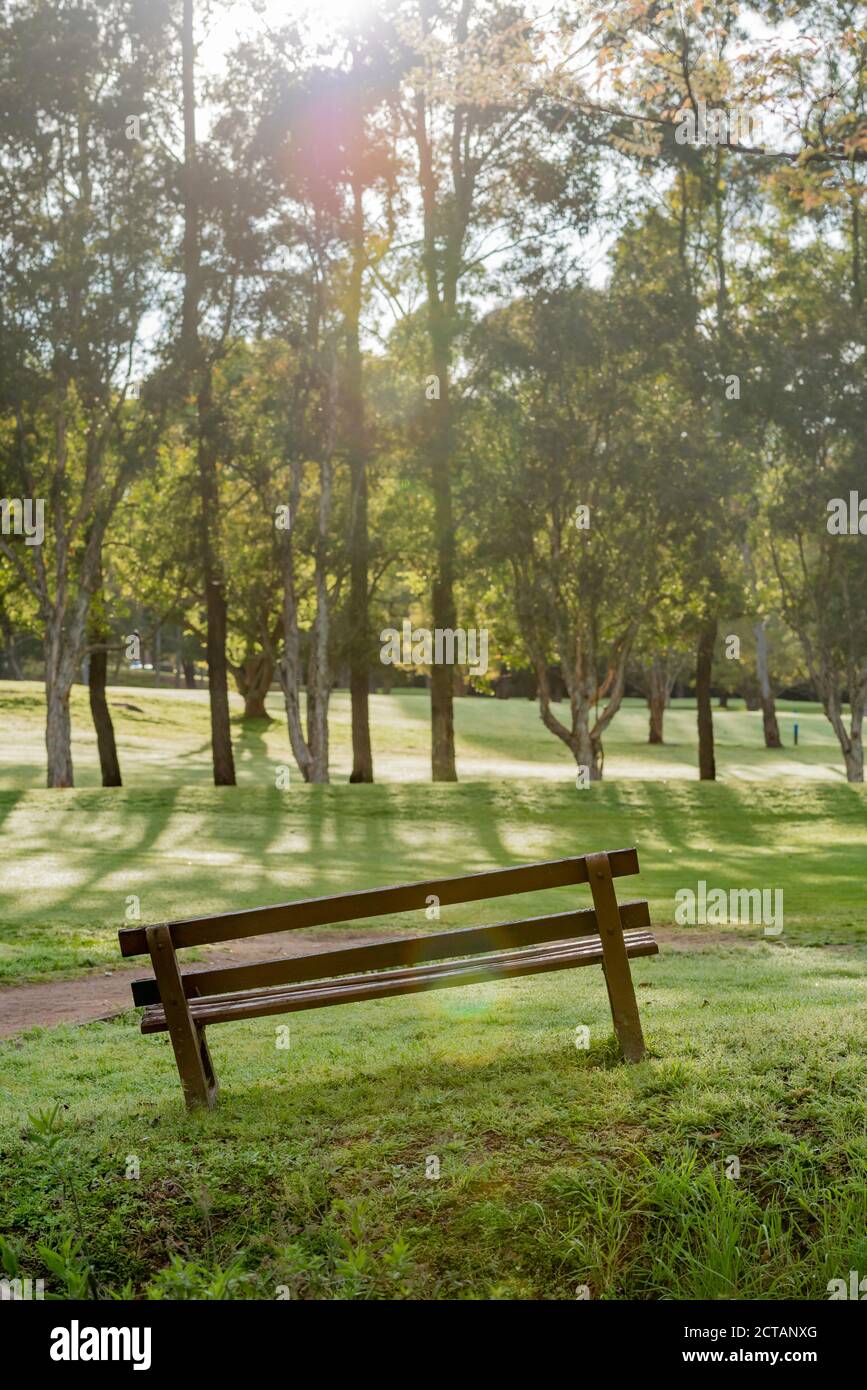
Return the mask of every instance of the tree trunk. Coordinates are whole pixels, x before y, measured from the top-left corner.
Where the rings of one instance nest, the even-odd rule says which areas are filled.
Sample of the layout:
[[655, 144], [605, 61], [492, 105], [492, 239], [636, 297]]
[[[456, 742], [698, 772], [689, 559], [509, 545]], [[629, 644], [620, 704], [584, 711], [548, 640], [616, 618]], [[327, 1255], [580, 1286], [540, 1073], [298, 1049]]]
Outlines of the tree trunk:
[[4, 656], [7, 666], [8, 671], [13, 679], [19, 681], [24, 679], [23, 670], [18, 660], [16, 646], [16, 640], [13, 636], [4, 648]]
[[69, 710], [69, 689], [64, 690], [61, 682], [46, 682], [47, 719], [46, 724], [47, 773], [47, 787], [52, 788], [71, 788], [74, 784], [74, 779], [71, 750], [71, 730]]
[[858, 701], [853, 697], [851, 703], [850, 729], [845, 733], [842, 718], [842, 712], [837, 720], [833, 721], [843, 753], [847, 779], [851, 783], [864, 783], [864, 754], [862, 732], [864, 710], [863, 701]]
[[297, 628], [294, 635], [284, 642], [284, 649], [282, 658], [278, 668], [278, 674], [284, 698], [284, 704], [290, 745], [297, 764], [305, 782], [310, 782], [311, 760], [310, 753], [304, 736], [300, 708], [300, 679]]
[[664, 745], [664, 720], [665, 702], [655, 692], [648, 696], [649, 718], [649, 733], [648, 740], [649, 744]]
[[588, 777], [590, 781], [602, 781], [603, 753], [601, 739], [594, 738], [589, 726], [589, 709], [581, 711], [572, 747], [573, 754], [577, 765], [588, 769]]
[[606, 681], [607, 702], [591, 727], [591, 716], [596, 706], [599, 693], [597, 682], [595, 655], [588, 644], [569, 644], [582, 648], [582, 656], [576, 661], [574, 669], [565, 669], [563, 678], [569, 698], [571, 723], [568, 728], [551, 710], [551, 678], [543, 656], [537, 649], [534, 653], [534, 636], [527, 628], [522, 627], [537, 677], [540, 717], [547, 728], [568, 746], [579, 768], [586, 768], [589, 782], [602, 780], [604, 761], [602, 735], [620, 708], [625, 687], [625, 671], [633, 635], [626, 636]]
[[663, 744], [664, 712], [669, 699], [670, 685], [665, 664], [659, 656], [655, 655], [650, 666], [648, 677], [649, 683], [647, 700], [649, 711], [649, 734], [648, 743], [653, 744]]
[[7, 668], [13, 679], [23, 680], [23, 673], [18, 659], [16, 647], [16, 639], [13, 627], [5, 608], [0, 603], [0, 631], [2, 631], [4, 646], [4, 657]]
[[[422, 261], [427, 299], [427, 329], [436, 388], [435, 398], [426, 400], [426, 408], [430, 412], [427, 445], [434, 508], [433, 545], [432, 616], [434, 629], [448, 630], [456, 626], [454, 592], [455, 547], [452, 496], [452, 407], [449, 378], [451, 362], [452, 336], [455, 330], [457, 286], [461, 272], [465, 227], [459, 214], [446, 219], [446, 247], [438, 245], [443, 225], [440, 189], [427, 118], [427, 102], [423, 92], [416, 93], [416, 140], [419, 162], [419, 182], [423, 219]], [[434, 664], [431, 673], [431, 760], [433, 781], [456, 781], [452, 682], [450, 669], [442, 664]], [[457, 29], [458, 43], [466, 37], [466, 10], [462, 10]], [[460, 156], [460, 143], [452, 146], [452, 176]], [[429, 16], [423, 6], [422, 15], [423, 29], [427, 32]]]
[[104, 618], [104, 599], [101, 587], [92, 601], [88, 627], [88, 634], [91, 647], [88, 678], [89, 700], [93, 724], [96, 733], [101, 772], [102, 786], [122, 786], [122, 780], [113, 725], [106, 696], [109, 630]]
[[858, 738], [852, 741], [849, 748], [844, 751], [844, 758], [846, 767], [847, 779], [850, 783], [864, 783], [864, 762], [863, 743], [859, 734]]
[[364, 412], [362, 355], [359, 336], [365, 251], [362, 185], [357, 180], [353, 185], [353, 226], [352, 259], [346, 323], [346, 411], [350, 481], [350, 532], [349, 541], [350, 593], [349, 597], [351, 722], [353, 765], [349, 780], [353, 783], [372, 783], [374, 779], [369, 720], [369, 667], [370, 657], [368, 591], [369, 546], [368, 517], [367, 443]]
[[219, 507], [217, 462], [219, 446], [212, 394], [212, 370], [204, 355], [200, 338], [201, 258], [198, 197], [197, 193], [198, 165], [196, 126], [194, 11], [193, 0], [184, 0], [181, 25], [184, 156], [183, 177], [183, 262], [184, 280], [181, 331], [182, 377], [187, 390], [193, 382], [196, 396], [198, 424], [196, 444], [201, 506], [201, 549], [207, 623], [207, 655], [214, 785], [236, 785], [229, 719], [227, 641], [227, 607], [219, 548]]
[[89, 668], [89, 693], [90, 707], [97, 740], [101, 771], [102, 785], [106, 787], [123, 785], [118, 757], [114, 730], [106, 696], [107, 670], [107, 651], [105, 645], [92, 649]]
[[864, 783], [864, 743], [859, 726], [854, 730], [848, 746], [843, 754], [846, 764], [846, 781], [852, 781], [852, 783]]
[[700, 630], [697, 652], [696, 673], [696, 696], [697, 704], [699, 775], [701, 780], [716, 780], [712, 707], [710, 691], [713, 659], [717, 633], [718, 620], [715, 616], [705, 620]]
[[767, 749], [780, 749], [782, 745], [776, 714], [774, 697], [770, 681], [767, 636], [765, 621], [761, 619], [754, 623], [754, 632], [756, 643], [756, 657], [760, 694], [760, 701], [763, 718], [763, 729], [765, 745]]
[[[454, 529], [450, 464], [451, 410], [448, 380], [449, 358], [447, 351], [439, 349], [433, 364], [440, 381], [440, 400], [430, 402], [430, 407], [436, 414], [433, 430], [431, 477], [434, 506], [434, 576], [432, 588], [433, 629], [452, 630], [456, 627], [456, 609], [454, 601]], [[452, 672], [447, 665], [434, 663], [431, 669], [431, 697], [432, 781], [457, 781], [455, 757]]]
[[846, 729], [843, 718], [842, 703], [832, 665], [829, 661], [826, 665], [827, 675], [820, 681], [814, 680], [821, 692], [825, 712], [834, 729], [843, 754], [847, 777], [849, 783], [864, 783], [864, 756], [862, 732], [867, 696], [867, 685], [856, 690], [850, 689], [850, 729]]
[[[283, 591], [281, 622], [282, 626], [283, 650], [277, 669], [284, 700], [289, 740], [295, 760], [305, 782], [328, 782], [328, 705], [330, 694], [330, 674], [328, 660], [328, 619], [325, 565], [325, 544], [331, 492], [331, 465], [329, 456], [320, 467], [320, 501], [316, 569], [317, 608], [311, 639], [307, 689], [307, 736], [305, 740], [300, 707], [301, 665], [300, 637], [294, 567], [294, 546], [290, 529], [278, 533], [278, 555]], [[302, 463], [296, 458], [291, 461], [290, 514], [296, 516], [301, 487]]]
[[[307, 739], [310, 752], [310, 768], [308, 780], [312, 783], [328, 783], [329, 745], [328, 712], [330, 696], [330, 684], [327, 647], [328, 639], [328, 614], [322, 596], [318, 594], [317, 614], [311, 635], [311, 647], [307, 686]], [[324, 587], [324, 573], [320, 581]], [[321, 586], [317, 577], [317, 590]]]
[[214, 409], [211, 393], [211, 371], [205, 366], [202, 375], [202, 385], [198, 398], [199, 419], [200, 423], [198, 453], [200, 492], [202, 507], [202, 545], [203, 575], [206, 597], [207, 637], [206, 642], [214, 785], [236, 785], [236, 779], [231, 736], [228, 684], [227, 635], [228, 619], [224, 580], [219, 552], [219, 504]]
[[[283, 694], [289, 740], [294, 758], [305, 782], [311, 781], [311, 755], [304, 736], [300, 705], [301, 673], [300, 668], [300, 640], [294, 574], [294, 561], [291, 534], [288, 530], [280, 533], [280, 550], [279, 554], [283, 585], [282, 618], [283, 650], [278, 667], [278, 676]], [[297, 484], [297, 468], [293, 468], [292, 516], [300, 490]]]
[[45, 639], [46, 746], [47, 754], [47, 787], [52, 788], [71, 788], [75, 784], [71, 748], [71, 728], [69, 702], [75, 667], [75, 654], [70, 655], [64, 639], [63, 614], [55, 611], [46, 622]]
[[312, 631], [307, 689], [307, 719], [310, 760], [309, 780], [314, 783], [329, 783], [329, 738], [328, 717], [331, 688], [329, 649], [329, 615], [327, 583], [327, 548], [332, 489], [332, 454], [335, 438], [337, 403], [337, 376], [334, 362], [329, 385], [328, 406], [328, 437], [319, 470], [320, 483], [315, 572], [316, 612]]
[[269, 653], [262, 652], [246, 658], [239, 666], [231, 667], [238, 691], [245, 701], [243, 721], [263, 720], [272, 722], [265, 703], [274, 676], [274, 663]]

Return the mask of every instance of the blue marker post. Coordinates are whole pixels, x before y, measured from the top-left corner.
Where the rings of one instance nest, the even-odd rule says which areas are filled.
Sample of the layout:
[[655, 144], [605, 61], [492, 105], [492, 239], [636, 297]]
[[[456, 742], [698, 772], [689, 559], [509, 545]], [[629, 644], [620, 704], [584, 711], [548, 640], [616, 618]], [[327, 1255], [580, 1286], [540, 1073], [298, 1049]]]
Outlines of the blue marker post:
[[794, 746], [797, 747], [798, 745], [798, 740], [799, 726], [796, 720], [793, 725], [794, 739]]

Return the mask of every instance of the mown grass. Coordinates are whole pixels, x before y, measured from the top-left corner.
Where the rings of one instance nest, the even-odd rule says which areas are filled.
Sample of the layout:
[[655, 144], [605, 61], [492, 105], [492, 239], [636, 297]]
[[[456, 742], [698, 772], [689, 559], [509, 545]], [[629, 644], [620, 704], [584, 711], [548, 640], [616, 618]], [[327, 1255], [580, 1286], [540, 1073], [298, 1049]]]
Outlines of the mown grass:
[[[676, 891], [702, 880], [721, 888], [783, 888], [786, 940], [844, 943], [867, 939], [865, 868], [867, 861], [867, 792], [847, 784], [787, 785], [612, 782], [585, 788], [536, 782], [466, 785], [397, 785], [216, 789], [212, 787], [0, 793], [3, 863], [0, 881], [0, 977], [5, 983], [90, 967], [111, 968], [118, 963], [116, 932], [136, 906], [145, 922], [466, 872], [629, 845], [638, 846], [642, 874], [619, 885], [623, 897], [648, 897], [656, 924], [673, 923]], [[589, 899], [584, 889], [443, 910], [442, 926], [569, 908]], [[762, 925], [732, 927], [735, 936], [761, 937]], [[390, 921], [425, 930], [424, 914]]]
[[[201, 692], [113, 692], [141, 710], [117, 712], [125, 788], [101, 790], [82, 690], [74, 698], [78, 790], [36, 791], [42, 782], [41, 691], [0, 684], [5, 739], [0, 757], [0, 973], [5, 983], [118, 965], [116, 937], [135, 898], [143, 922], [637, 844], [642, 875], [619, 883], [621, 896], [647, 896], [656, 926], [673, 923], [676, 891], [705, 879], [711, 887], [784, 889], [785, 933], [767, 942], [759, 924], [694, 929], [695, 952], [668, 950], [633, 967], [651, 1056], [634, 1069], [616, 1061], [603, 982], [596, 968], [215, 1028], [209, 1038], [224, 1091], [214, 1113], [186, 1115], [167, 1039], [140, 1037], [134, 1012], [110, 1023], [35, 1031], [0, 1045], [0, 1257], [57, 1295], [217, 1298], [573, 1299], [585, 1285], [593, 1298], [826, 1298], [828, 1280], [867, 1270], [867, 1046], [865, 1042], [867, 793], [843, 782], [830, 729], [815, 709], [799, 709], [800, 747], [766, 754], [756, 717], [737, 710], [716, 715], [721, 782], [695, 781], [694, 710], [671, 711], [665, 749], [647, 748], [644, 710], [626, 708], [607, 747], [606, 783], [577, 791], [569, 763], [527, 702], [458, 701], [459, 786], [429, 785], [426, 695], [414, 691], [373, 700], [378, 785], [274, 788], [274, 768], [287, 760], [283, 725], [237, 727], [238, 789], [209, 786], [207, 708]], [[588, 901], [585, 888], [443, 910], [439, 927], [567, 908]], [[337, 693], [334, 728], [335, 778], [348, 772], [347, 708]], [[437, 928], [418, 914], [390, 920], [423, 931]], [[590, 1051], [575, 1048], [575, 1027], [590, 1026]], [[291, 1047], [275, 1046], [287, 1021]]]
[[[651, 1057], [637, 1068], [616, 1062], [601, 975], [592, 969], [211, 1029], [211, 1045], [223, 1089], [215, 1112], [186, 1114], [168, 1042], [138, 1035], [134, 1014], [112, 1023], [39, 1032], [0, 1046], [3, 1226], [29, 1276], [46, 1275], [48, 1292], [63, 1293], [38, 1247], [58, 1248], [78, 1223], [53, 1159], [29, 1134], [27, 1115], [58, 1102], [64, 1106], [69, 1162], [81, 1217], [82, 1256], [92, 1263], [101, 1295], [124, 1291], [146, 1297], [573, 1299], [584, 1284], [593, 1298], [825, 1299], [829, 1280], [867, 1267], [867, 1050], [863, 1022], [867, 993], [863, 947], [847, 954], [759, 944], [749, 950], [717, 948], [637, 961], [635, 972]], [[574, 1046], [578, 1024], [591, 1027], [589, 1051]], [[291, 1047], [277, 1048], [277, 1026], [289, 1022]]]
[[[112, 687], [109, 697], [125, 784], [134, 787], [209, 785], [211, 780], [208, 692], [132, 687]], [[536, 703], [523, 699], [466, 698], [455, 701], [456, 761], [461, 781], [500, 779], [575, 783], [575, 765], [564, 745], [542, 726]], [[735, 701], [730, 709], [713, 711], [719, 775], [725, 781], [765, 782], [784, 778], [800, 785], [845, 780], [842, 756], [829, 723], [818, 705], [781, 701], [779, 719], [785, 748], [771, 751], [764, 749], [760, 714]], [[627, 699], [605, 736], [605, 776], [612, 779], [697, 780], [695, 702], [676, 701], [666, 715], [666, 745], [648, 746], [647, 710], [641, 700]], [[406, 689], [371, 696], [371, 730], [377, 781], [393, 783], [430, 782], [430, 705], [426, 690]], [[44, 690], [37, 682], [0, 681], [0, 789], [40, 788], [45, 786]], [[234, 751], [239, 785], [274, 788], [276, 768], [292, 764], [280, 695], [272, 693], [267, 703], [274, 721], [243, 724], [241, 699], [232, 695]], [[98, 756], [85, 687], [75, 686], [71, 698], [74, 767], [77, 787], [94, 787], [100, 784]], [[335, 691], [330, 705], [331, 773], [335, 781], [347, 781], [351, 767], [350, 703], [347, 691]], [[799, 747], [793, 747], [793, 722], [799, 725]]]

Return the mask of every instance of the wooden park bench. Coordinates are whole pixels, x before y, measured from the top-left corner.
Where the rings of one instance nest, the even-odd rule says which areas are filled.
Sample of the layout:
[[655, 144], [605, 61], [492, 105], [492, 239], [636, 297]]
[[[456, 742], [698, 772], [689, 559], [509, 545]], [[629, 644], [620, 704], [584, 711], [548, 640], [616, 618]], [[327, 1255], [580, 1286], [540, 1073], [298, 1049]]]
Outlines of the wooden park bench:
[[[188, 1108], [215, 1103], [217, 1084], [205, 1036], [207, 1025], [597, 964], [603, 967], [615, 1031], [624, 1057], [634, 1063], [644, 1056], [644, 1044], [628, 959], [658, 953], [646, 901], [617, 902], [612, 879], [638, 873], [637, 850], [624, 849], [462, 876], [337, 895], [150, 926], [124, 928], [118, 933], [123, 957], [150, 954], [155, 977], [132, 982], [133, 1003], [144, 1008], [140, 1030], [146, 1034], [169, 1031]], [[445, 930], [365, 946], [321, 951], [299, 957], [226, 967], [181, 970], [178, 948], [216, 944], [262, 934], [347, 922], [392, 913], [423, 910], [433, 899], [443, 906], [590, 882], [594, 907], [484, 926]]]

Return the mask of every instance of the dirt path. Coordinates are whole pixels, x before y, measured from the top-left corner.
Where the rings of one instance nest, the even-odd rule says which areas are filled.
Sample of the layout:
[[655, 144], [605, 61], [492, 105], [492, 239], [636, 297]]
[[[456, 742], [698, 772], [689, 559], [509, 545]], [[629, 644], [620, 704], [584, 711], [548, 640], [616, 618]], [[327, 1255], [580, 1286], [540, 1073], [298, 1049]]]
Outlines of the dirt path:
[[[129, 966], [121, 966], [113, 971], [100, 970], [71, 978], [14, 986], [0, 990], [0, 1040], [37, 1026], [49, 1027], [67, 1023], [78, 1024], [111, 1018], [132, 1007], [131, 980], [150, 974], [149, 961], [144, 957]], [[337, 933], [310, 933], [302, 939], [287, 933], [277, 933], [239, 941], [215, 951], [190, 966], [191, 970], [243, 964], [247, 961], [297, 957], [317, 950], [370, 944], [413, 933], [353, 930]]]
[[[132, 966], [109, 971], [101, 970], [72, 978], [10, 987], [0, 991], [0, 1038], [7, 1038], [37, 1026], [50, 1027], [68, 1023], [77, 1024], [107, 1019], [125, 1011], [132, 1006], [130, 984], [133, 979], [149, 973], [147, 961], [143, 959]], [[199, 969], [241, 964], [251, 960], [270, 960], [300, 956], [316, 950], [372, 944], [414, 932], [346, 930], [340, 933], [310, 934], [303, 939], [283, 932], [241, 941], [212, 953], [190, 968]], [[757, 944], [761, 937], [743, 937], [730, 932], [700, 932], [657, 927], [654, 934], [663, 950], [696, 951], [722, 944]]]

